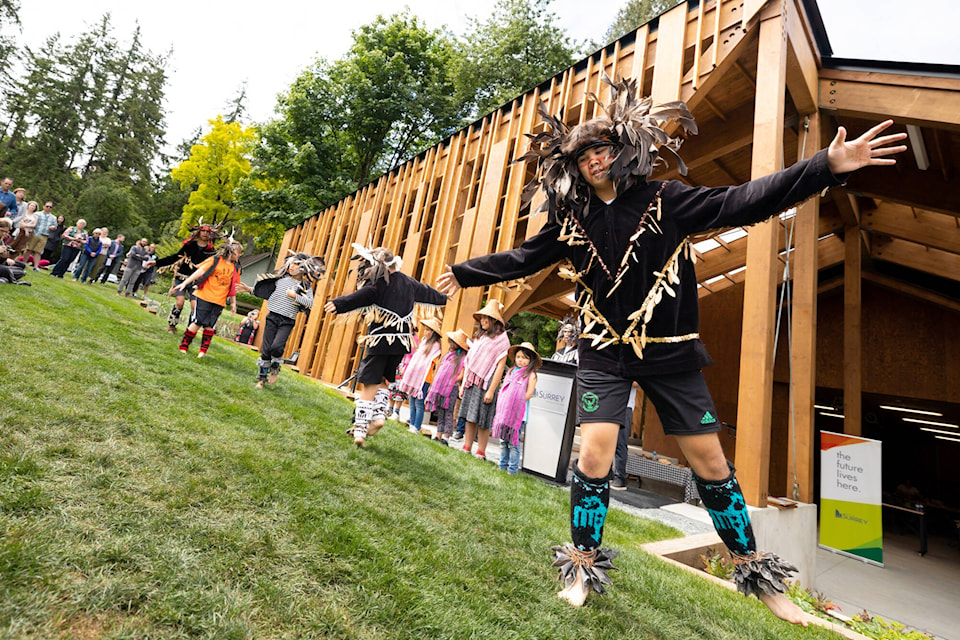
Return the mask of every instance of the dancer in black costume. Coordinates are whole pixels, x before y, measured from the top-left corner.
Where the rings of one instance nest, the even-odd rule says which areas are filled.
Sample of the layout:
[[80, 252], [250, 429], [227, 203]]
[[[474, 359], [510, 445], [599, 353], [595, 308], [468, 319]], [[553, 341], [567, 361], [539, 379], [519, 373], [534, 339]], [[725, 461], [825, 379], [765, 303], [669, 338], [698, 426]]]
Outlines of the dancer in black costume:
[[603, 593], [616, 552], [601, 547], [615, 447], [632, 383], [638, 382], [656, 407], [666, 433], [675, 436], [695, 475], [699, 493], [722, 539], [735, 556], [737, 585], [744, 594], [756, 594], [779, 618], [802, 623], [801, 611], [783, 595], [783, 579], [793, 568], [775, 556], [757, 551], [743, 495], [717, 438], [720, 422], [700, 369], [712, 363], [698, 335], [698, 292], [688, 236], [710, 229], [751, 225], [768, 218], [830, 186], [841, 185], [849, 173], [865, 166], [895, 164], [885, 156], [907, 149], [890, 144], [906, 137], [905, 133], [876, 137], [893, 122], [883, 122], [851, 142], [842, 127], [827, 149], [780, 172], [735, 187], [692, 188], [679, 181], [648, 180], [663, 151], [669, 152], [686, 172], [677, 152], [681, 138], [671, 138], [662, 128], [671, 120], [693, 134], [697, 128], [684, 102], [675, 102], [652, 109], [650, 99], [639, 100], [633, 80], [607, 81], [611, 88], [611, 105], [603, 115], [568, 130], [564, 122], [540, 110], [550, 128], [532, 137], [532, 150], [520, 160], [536, 159], [540, 170], [526, 192], [544, 189], [549, 216], [546, 226], [516, 249], [473, 259], [450, 267], [440, 278], [438, 288], [451, 296], [461, 287], [480, 286], [527, 276], [562, 260], [560, 275], [574, 282], [582, 326], [579, 344], [578, 403], [581, 443], [571, 488], [571, 543], [553, 548], [564, 586], [558, 595], [579, 607], [591, 589]]

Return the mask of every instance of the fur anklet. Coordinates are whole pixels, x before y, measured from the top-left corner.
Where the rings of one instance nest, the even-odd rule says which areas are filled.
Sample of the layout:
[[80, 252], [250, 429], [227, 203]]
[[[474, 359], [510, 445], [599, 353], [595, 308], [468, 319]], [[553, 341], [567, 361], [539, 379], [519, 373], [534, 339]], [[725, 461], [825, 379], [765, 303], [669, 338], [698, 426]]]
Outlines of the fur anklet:
[[604, 585], [611, 585], [612, 582], [606, 571], [617, 569], [612, 565], [612, 559], [618, 555], [618, 551], [607, 549], [597, 549], [590, 551], [580, 551], [571, 543], [552, 547], [555, 560], [551, 566], [560, 568], [558, 578], [566, 588], [574, 584], [578, 571], [585, 589], [592, 589], [598, 593], [605, 593]]
[[782, 593], [788, 588], [783, 581], [799, 569], [771, 553], [763, 553], [754, 551], [746, 555], [731, 554], [735, 565], [734, 574], [734, 580], [739, 591], [747, 596], [754, 595], [758, 597], [763, 593], [770, 595]]

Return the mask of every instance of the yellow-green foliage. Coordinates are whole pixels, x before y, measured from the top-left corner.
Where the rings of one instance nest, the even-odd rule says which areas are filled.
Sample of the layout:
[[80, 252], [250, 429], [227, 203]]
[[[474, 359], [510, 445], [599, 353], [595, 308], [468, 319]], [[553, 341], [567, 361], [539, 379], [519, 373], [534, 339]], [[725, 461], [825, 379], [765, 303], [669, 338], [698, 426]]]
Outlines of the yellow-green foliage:
[[224, 220], [228, 215], [235, 219], [239, 213], [235, 209], [235, 188], [249, 175], [251, 168], [249, 156], [256, 137], [253, 128], [243, 127], [239, 122], [225, 122], [222, 115], [211, 121], [212, 130], [192, 147], [190, 157], [171, 171], [171, 176], [184, 191], [191, 190], [189, 200], [182, 212], [180, 235], [185, 236], [190, 226], [194, 226], [201, 217], [208, 222]]

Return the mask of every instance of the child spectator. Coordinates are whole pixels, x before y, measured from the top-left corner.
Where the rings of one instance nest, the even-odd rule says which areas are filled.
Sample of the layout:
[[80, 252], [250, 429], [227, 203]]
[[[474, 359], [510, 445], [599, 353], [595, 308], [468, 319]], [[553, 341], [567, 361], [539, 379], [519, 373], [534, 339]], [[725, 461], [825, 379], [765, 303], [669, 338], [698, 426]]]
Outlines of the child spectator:
[[468, 335], [462, 330], [458, 328], [456, 332], [447, 332], [448, 344], [447, 352], [441, 360], [425, 399], [425, 409], [431, 411], [436, 419], [437, 431], [434, 439], [447, 446], [453, 430], [455, 407], [458, 399], [456, 391], [462, 378], [464, 363], [464, 357], [469, 350]]
[[235, 341], [242, 344], [253, 345], [256, 336], [256, 333], [260, 326], [259, 317], [259, 310], [254, 309], [250, 311], [240, 325]]
[[386, 417], [400, 421], [400, 410], [403, 404], [407, 399], [407, 394], [401, 391], [399, 387], [407, 367], [414, 352], [419, 346], [419, 338], [415, 333], [412, 337], [412, 344], [411, 351], [404, 356], [397, 367], [394, 381], [389, 383], [387, 390], [388, 396], [388, 403], [386, 413]]
[[479, 444], [475, 456], [485, 461], [485, 451], [493, 421], [497, 392], [503, 373], [508, 350], [510, 346], [505, 330], [505, 322], [502, 316], [502, 302], [491, 300], [473, 316], [480, 324], [469, 352], [466, 357], [464, 374], [460, 389], [461, 403], [460, 416], [466, 420], [463, 450], [470, 453], [475, 435]]
[[519, 448], [520, 438], [525, 426], [529, 402], [533, 396], [537, 382], [537, 371], [542, 365], [542, 360], [531, 343], [525, 342], [510, 347], [508, 355], [515, 365], [505, 377], [499, 392], [493, 424], [493, 436], [501, 439], [501, 453], [499, 467], [513, 476], [519, 472], [520, 452]]
[[440, 322], [435, 318], [429, 318], [420, 323], [426, 329], [426, 333], [419, 345], [413, 352], [405, 370], [402, 379], [398, 381], [398, 390], [408, 395], [410, 407], [409, 431], [413, 433], [419, 433], [421, 428], [425, 410], [425, 398], [430, 386], [429, 377], [432, 381], [431, 375], [438, 362], [441, 351], [440, 343], [442, 330]]
[[190, 319], [191, 323], [185, 331], [178, 350], [187, 354], [190, 344], [202, 327], [202, 337], [198, 358], [204, 358], [212, 340], [217, 322], [227, 302], [231, 302], [231, 310], [236, 313], [236, 293], [240, 277], [240, 271], [236, 263], [243, 252], [243, 246], [231, 237], [224, 242], [216, 255], [202, 262], [191, 276], [174, 288], [181, 291], [195, 281], [199, 282], [195, 294], [197, 300]]

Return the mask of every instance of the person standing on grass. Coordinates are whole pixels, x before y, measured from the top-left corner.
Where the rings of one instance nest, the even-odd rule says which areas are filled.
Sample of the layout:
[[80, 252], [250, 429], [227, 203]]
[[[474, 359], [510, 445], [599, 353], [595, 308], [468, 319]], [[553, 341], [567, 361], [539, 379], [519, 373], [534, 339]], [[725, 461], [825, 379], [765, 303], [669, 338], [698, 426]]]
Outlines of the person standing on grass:
[[564, 259], [570, 262], [559, 273], [574, 282], [583, 326], [579, 344], [578, 401], [581, 447], [571, 486], [571, 543], [553, 548], [564, 586], [558, 596], [579, 607], [591, 589], [602, 593], [616, 552], [601, 547], [616, 440], [633, 380], [638, 382], [657, 409], [666, 433], [675, 436], [693, 471], [698, 490], [720, 536], [735, 557], [737, 586], [745, 595], [756, 594], [777, 616], [794, 623], [802, 622], [802, 611], [783, 595], [783, 580], [793, 568], [772, 554], [758, 553], [746, 505], [732, 466], [726, 460], [717, 435], [721, 425], [701, 370], [712, 362], [698, 336], [697, 283], [688, 236], [711, 229], [751, 225], [760, 222], [829, 187], [842, 184], [849, 173], [865, 166], [895, 164], [887, 155], [904, 151], [906, 146], [889, 146], [906, 134], [879, 136], [893, 121], [883, 122], [851, 142], [842, 127], [827, 149], [780, 172], [738, 186], [698, 189], [677, 181], [648, 180], [664, 149], [676, 157], [680, 142], [660, 128], [673, 120], [691, 134], [697, 131], [692, 116], [681, 101], [651, 109], [651, 100], [639, 100], [634, 80], [606, 80], [612, 87], [611, 105], [603, 115], [571, 128], [540, 110], [550, 127], [533, 138], [532, 150], [520, 160], [537, 160], [540, 171], [528, 187], [545, 189], [549, 218], [540, 232], [513, 250], [476, 258], [449, 268], [439, 279], [439, 289], [452, 295], [462, 286], [480, 286], [530, 275]]
[[461, 328], [455, 331], [446, 333], [448, 344], [447, 351], [441, 360], [425, 399], [425, 410], [430, 410], [436, 419], [437, 431], [434, 439], [447, 446], [453, 431], [458, 388], [463, 374], [464, 358], [469, 349], [469, 337]]
[[537, 382], [537, 371], [542, 365], [542, 360], [531, 343], [525, 342], [509, 347], [508, 356], [515, 365], [507, 374], [500, 389], [493, 421], [493, 436], [501, 440], [501, 454], [499, 464], [500, 469], [514, 476], [519, 470], [520, 452], [519, 447], [526, 420], [530, 400], [534, 394]]
[[196, 226], [190, 228], [191, 235], [183, 242], [180, 248], [176, 253], [157, 260], [156, 265], [160, 272], [167, 268], [172, 268], [174, 280], [168, 295], [175, 295], [175, 303], [167, 319], [169, 333], [175, 334], [185, 302], [188, 298], [192, 300], [193, 286], [177, 290], [177, 286], [192, 275], [200, 263], [214, 255], [216, 251], [214, 244], [220, 237], [220, 226], [211, 224], [204, 224], [201, 218]]
[[62, 278], [78, 255], [87, 241], [89, 236], [85, 228], [87, 222], [83, 219], [78, 219], [75, 225], [67, 228], [63, 231], [61, 238], [63, 243], [61, 249], [61, 253], [60, 258], [52, 270], [50, 275], [54, 277]]
[[120, 261], [125, 249], [124, 244], [125, 238], [124, 234], [117, 234], [116, 238], [111, 241], [104, 256], [103, 252], [100, 257], [105, 257], [102, 265], [96, 273], [92, 281], [93, 283], [99, 281], [101, 285], [107, 283], [111, 274], [116, 274]]
[[342, 314], [353, 312], [364, 312], [368, 321], [367, 334], [360, 339], [367, 351], [360, 364], [357, 375], [359, 390], [356, 396], [353, 427], [354, 444], [359, 447], [365, 446], [366, 438], [376, 433], [384, 424], [388, 399], [388, 384], [395, 380], [397, 367], [402, 359], [411, 349], [413, 341], [414, 312], [416, 304], [438, 307], [445, 306], [447, 297], [435, 289], [419, 282], [399, 271], [401, 260], [389, 249], [382, 247], [371, 250], [354, 243], [360, 265], [357, 270], [357, 291], [329, 300], [323, 308], [329, 313]]
[[143, 268], [143, 262], [149, 258], [148, 248], [148, 240], [145, 238], [140, 238], [134, 245], [127, 254], [127, 258], [122, 277], [118, 285], [117, 295], [125, 294], [125, 297], [129, 297], [133, 294], [140, 274]]
[[101, 230], [97, 227], [91, 233], [83, 247], [73, 273], [73, 282], [85, 283], [95, 262], [96, 258], [99, 254], [101, 249], [101, 245], [100, 236]]
[[[41, 260], [47, 260], [47, 262], [57, 264], [53, 261], [59, 261], [59, 252], [61, 248], [62, 236], [66, 229], [65, 218], [61, 214], [55, 217], [55, 227], [48, 229], [48, 238], [45, 247], [41, 256]], [[52, 202], [46, 202], [44, 205], [44, 212], [52, 215]]]
[[174, 288], [179, 291], [185, 291], [192, 283], [197, 282], [195, 294], [196, 300], [188, 327], [185, 331], [179, 347], [180, 352], [186, 354], [197, 333], [202, 329], [202, 335], [198, 358], [203, 358], [206, 354], [214, 336], [216, 324], [226, 304], [230, 303], [232, 312], [236, 313], [236, 294], [240, 279], [240, 270], [237, 263], [243, 252], [243, 246], [231, 237], [223, 243], [216, 255], [202, 262], [191, 276]]
[[291, 255], [280, 269], [268, 275], [261, 276], [253, 289], [254, 295], [267, 301], [268, 313], [265, 320], [260, 355], [257, 362], [258, 370], [256, 388], [263, 388], [265, 383], [274, 383], [278, 378], [283, 360], [282, 356], [290, 333], [300, 312], [309, 312], [313, 305], [313, 291], [315, 284], [326, 271], [323, 259], [300, 252]]
[[465, 359], [464, 373], [459, 392], [461, 400], [459, 416], [465, 420], [465, 435], [462, 450], [470, 453], [475, 436], [478, 443], [476, 457], [486, 460], [486, 446], [489, 439], [496, 405], [497, 391], [501, 381], [510, 344], [505, 328], [505, 322], [502, 315], [503, 304], [497, 300], [491, 300], [473, 316], [480, 324], [474, 336], [472, 345]]
[[[52, 204], [47, 202], [42, 209], [37, 211], [37, 223], [35, 227], [35, 232], [28, 244], [26, 248], [28, 256], [32, 256], [34, 264], [33, 271], [39, 271], [39, 264], [50, 237], [50, 234], [55, 232], [57, 224], [57, 220], [50, 212], [52, 208]], [[32, 205], [36, 208], [37, 202], [31, 202]]]
[[419, 323], [425, 328], [426, 332], [419, 345], [413, 352], [400, 380], [398, 380], [398, 390], [408, 395], [410, 408], [409, 432], [420, 433], [425, 410], [425, 397], [432, 381], [432, 375], [438, 363], [441, 351], [440, 343], [442, 332], [441, 323], [435, 318], [429, 318]]

